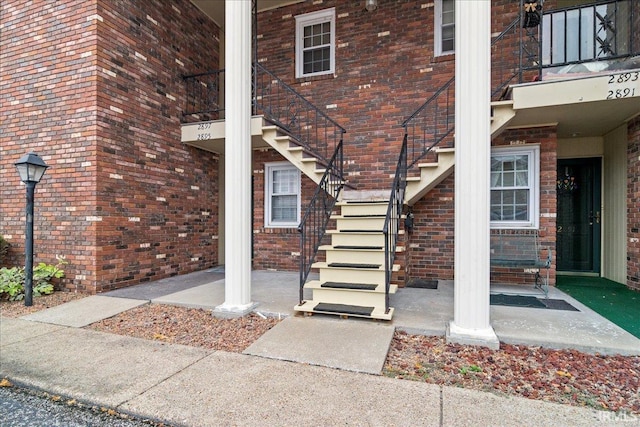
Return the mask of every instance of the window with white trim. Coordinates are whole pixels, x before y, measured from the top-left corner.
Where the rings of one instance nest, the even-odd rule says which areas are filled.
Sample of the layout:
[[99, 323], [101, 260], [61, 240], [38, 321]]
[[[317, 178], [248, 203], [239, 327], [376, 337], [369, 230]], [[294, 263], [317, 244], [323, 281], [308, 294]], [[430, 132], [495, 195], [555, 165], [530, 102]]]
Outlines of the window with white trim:
[[301, 186], [300, 171], [289, 163], [284, 162], [270, 163], [265, 165], [265, 227], [296, 227], [300, 221], [301, 191]]
[[539, 146], [513, 148], [509, 147], [494, 148], [491, 155], [490, 198], [490, 219], [492, 228], [537, 228], [539, 215]]
[[296, 16], [296, 78], [328, 74], [333, 74], [335, 69], [335, 8], [318, 11]]
[[453, 54], [455, 50], [455, 0], [436, 0], [435, 3], [435, 26], [434, 24], [435, 32], [434, 36], [435, 42], [435, 56]]

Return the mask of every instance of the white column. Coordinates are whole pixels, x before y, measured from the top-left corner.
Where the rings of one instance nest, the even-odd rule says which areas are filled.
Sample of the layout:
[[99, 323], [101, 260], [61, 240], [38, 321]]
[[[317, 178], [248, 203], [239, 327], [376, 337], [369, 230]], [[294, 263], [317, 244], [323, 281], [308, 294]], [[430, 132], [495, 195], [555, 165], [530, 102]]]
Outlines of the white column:
[[447, 341], [498, 348], [499, 344], [496, 334], [490, 324], [490, 259], [489, 223], [490, 183], [490, 42], [491, 5], [489, 0], [456, 0], [455, 5], [455, 147], [455, 222], [454, 319], [450, 322], [447, 332]]
[[225, 97], [226, 103], [225, 128], [225, 302], [214, 310], [215, 316], [236, 317], [249, 313], [255, 306], [251, 301], [251, 240], [252, 236], [251, 221], [251, 180], [252, 174], [251, 143], [251, 28], [251, 0], [226, 0], [225, 5]]

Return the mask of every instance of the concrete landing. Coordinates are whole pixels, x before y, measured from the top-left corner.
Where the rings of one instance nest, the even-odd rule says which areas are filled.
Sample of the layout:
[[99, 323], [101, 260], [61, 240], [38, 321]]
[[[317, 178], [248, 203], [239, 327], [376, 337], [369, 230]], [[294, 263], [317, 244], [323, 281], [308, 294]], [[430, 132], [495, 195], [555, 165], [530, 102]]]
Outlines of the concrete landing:
[[340, 369], [350, 371], [380, 375], [383, 367], [395, 328], [387, 323], [378, 323], [355, 319], [348, 321], [316, 315], [312, 317], [288, 317], [267, 332], [243, 352], [244, 354]]
[[116, 315], [122, 312], [148, 303], [148, 300], [139, 300], [119, 298], [95, 295], [66, 303], [55, 307], [50, 308], [31, 314], [22, 317], [22, 319], [32, 321], [80, 328]]

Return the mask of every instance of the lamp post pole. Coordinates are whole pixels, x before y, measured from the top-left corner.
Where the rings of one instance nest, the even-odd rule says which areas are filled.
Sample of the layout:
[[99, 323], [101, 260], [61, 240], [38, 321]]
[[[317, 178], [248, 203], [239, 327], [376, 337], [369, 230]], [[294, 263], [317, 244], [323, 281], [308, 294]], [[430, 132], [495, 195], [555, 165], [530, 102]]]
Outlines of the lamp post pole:
[[32, 297], [33, 299], [33, 243], [34, 239], [33, 234], [34, 224], [33, 220], [34, 210], [34, 193], [36, 182], [28, 181], [26, 184], [27, 191], [26, 196], [26, 219], [25, 242], [25, 306], [32, 306], [33, 304]]
[[34, 153], [28, 153], [19, 159], [15, 164], [21, 180], [26, 186], [27, 191], [26, 196], [26, 219], [25, 242], [25, 282], [24, 286], [25, 298], [25, 306], [33, 306], [33, 245], [34, 239], [33, 235], [34, 223], [33, 219], [34, 215], [34, 200], [35, 186], [41, 179], [48, 167], [40, 157]]

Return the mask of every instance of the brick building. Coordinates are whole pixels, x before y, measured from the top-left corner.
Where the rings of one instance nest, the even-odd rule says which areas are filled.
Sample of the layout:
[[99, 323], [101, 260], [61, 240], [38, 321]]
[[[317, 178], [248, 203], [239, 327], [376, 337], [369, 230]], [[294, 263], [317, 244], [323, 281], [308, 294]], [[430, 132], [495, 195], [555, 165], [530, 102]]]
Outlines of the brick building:
[[[12, 164], [27, 151], [36, 151], [51, 167], [36, 192], [36, 261], [53, 262], [58, 254], [68, 257], [66, 288], [100, 292], [227, 263], [227, 282], [243, 282], [249, 269], [308, 270], [319, 245], [313, 270], [330, 282], [348, 283], [351, 269], [383, 296], [364, 296], [363, 288], [327, 291], [328, 303], [346, 307], [382, 305], [382, 318], [390, 317], [387, 296], [398, 285], [427, 280], [458, 279], [469, 270], [479, 270], [487, 294], [492, 235], [522, 235], [552, 251], [548, 283], [564, 272], [599, 275], [640, 290], [639, 194], [640, 98], [640, 12], [636, 1], [545, 0], [544, 4], [509, 0], [470, 3], [456, 11], [454, 0], [300, 1], [257, 1], [257, 17], [251, 15], [251, 2], [91, 0], [6, 0], [0, 7], [0, 65], [2, 116], [0, 139], [0, 232], [12, 243], [12, 262], [20, 262], [22, 250], [24, 189]], [[298, 227], [310, 206], [324, 205], [337, 201], [323, 239], [316, 238], [324, 220], [305, 223], [304, 245]], [[530, 268], [492, 266], [491, 281], [533, 283]], [[481, 268], [474, 268], [475, 255], [456, 255], [456, 229], [480, 255]], [[245, 284], [225, 307], [251, 307]], [[380, 232], [386, 220], [388, 235], [375, 239]], [[538, 248], [536, 257], [544, 261], [546, 253]], [[467, 105], [473, 106], [469, 113], [456, 113]], [[322, 285], [309, 280], [314, 292]]]

